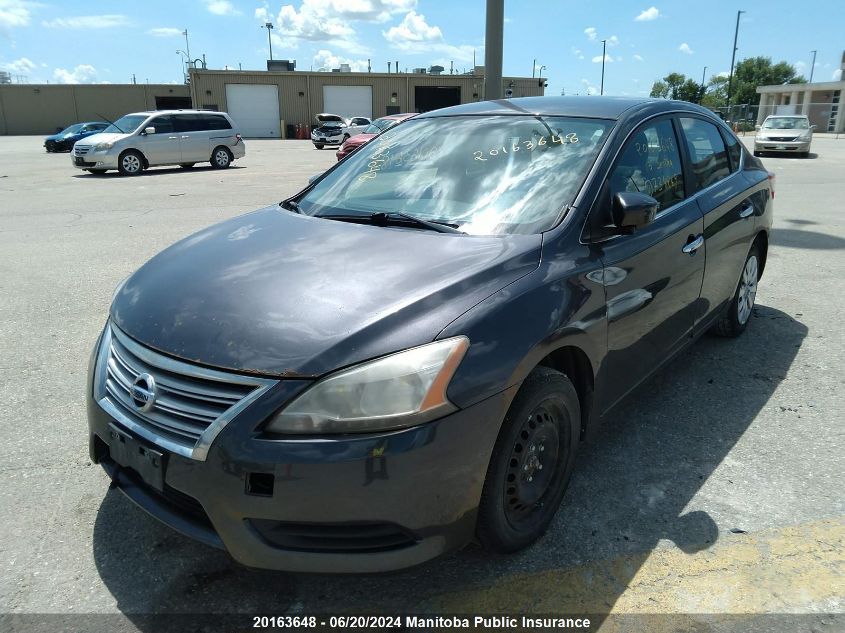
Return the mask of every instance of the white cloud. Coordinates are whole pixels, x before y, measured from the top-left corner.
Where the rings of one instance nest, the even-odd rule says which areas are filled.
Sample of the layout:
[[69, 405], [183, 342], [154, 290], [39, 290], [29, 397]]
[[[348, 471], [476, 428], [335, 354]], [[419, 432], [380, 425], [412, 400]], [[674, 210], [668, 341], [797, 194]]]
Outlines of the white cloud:
[[71, 71], [61, 68], [56, 68], [53, 72], [53, 76], [57, 83], [68, 84], [93, 83], [96, 79], [97, 70], [93, 66], [86, 64], [78, 65]]
[[284, 33], [284, 41], [274, 33], [272, 38], [275, 44], [281, 47], [295, 48], [300, 41], [318, 42], [322, 41], [331, 42], [333, 46], [358, 54], [366, 54], [370, 52], [367, 47], [358, 42], [355, 29], [351, 25], [351, 21], [332, 11], [331, 0], [304, 0], [298, 9], [292, 5], [284, 5], [274, 19], [266, 6], [255, 10], [255, 18], [261, 22], [272, 21], [278, 33]]
[[475, 50], [483, 56], [483, 48], [476, 48], [470, 45], [455, 45], [445, 42], [440, 28], [435, 25], [429, 25], [426, 21], [424, 15], [411, 11], [405, 15], [401, 23], [388, 29], [382, 33], [385, 39], [390, 43], [392, 48], [413, 54], [432, 53], [437, 53], [447, 56], [450, 60], [461, 61], [471, 61]]
[[43, 26], [50, 28], [93, 29], [96, 28], [110, 28], [128, 25], [130, 20], [125, 15], [115, 14], [80, 16], [61, 18], [57, 18], [53, 20], [41, 22]]
[[179, 36], [183, 35], [183, 30], [177, 28], [169, 27], [159, 27], [148, 30], [147, 33], [156, 37], [168, 37]]
[[634, 54], [632, 58], [636, 61], [644, 61], [644, 58], [640, 55], [638, 54]]
[[611, 37], [606, 40], [608, 46], [615, 46], [619, 44], [619, 39], [616, 35], [612, 35]]
[[313, 67], [317, 70], [331, 70], [339, 67], [343, 64], [349, 64], [351, 71], [356, 72], [363, 72], [367, 71], [367, 59], [354, 60], [344, 57], [336, 55], [329, 50], [321, 49], [317, 53], [313, 58]]
[[690, 55], [694, 54], [694, 52], [686, 42], [683, 42], [678, 48], [679, 51], [685, 54]]
[[443, 34], [438, 26], [432, 26], [426, 23], [424, 15], [412, 11], [407, 13], [402, 21], [399, 25], [392, 27], [382, 34], [391, 43], [400, 46], [408, 42], [431, 42], [443, 40]]
[[579, 59], [584, 59], [584, 56], [582, 51], [576, 47], [572, 47], [571, 50], [572, 54], [578, 58]]
[[594, 41], [597, 39], [597, 32], [595, 27], [589, 27], [584, 30], [585, 34], [589, 40]]
[[635, 19], [635, 21], [651, 21], [656, 19], [661, 16], [659, 11], [656, 7], [652, 6], [647, 9], [642, 11]]
[[205, 0], [206, 7], [209, 12], [213, 14], [222, 16], [229, 15], [239, 15], [242, 13], [235, 8], [229, 0]]
[[0, 0], [0, 29], [7, 29], [15, 27], [28, 26], [31, 16], [30, 9], [34, 4], [20, 0]]
[[837, 69], [833, 72], [832, 77], [831, 76], [832, 81], [840, 81], [842, 78], [842, 69]]
[[730, 75], [729, 71], [722, 71], [718, 73], [717, 73], [716, 77], [724, 78], [728, 78]]
[[593, 95], [598, 94], [599, 91], [597, 87], [590, 82], [590, 81], [586, 79], [581, 79], [581, 83], [587, 95]]
[[[599, 55], [592, 58], [592, 62], [595, 63], [601, 63], [602, 61], [602, 55]], [[606, 63], [610, 63], [615, 61], [614, 58], [609, 55], [605, 55], [605, 61]]]
[[25, 57], [23, 57], [3, 65], [3, 69], [15, 74], [26, 75], [36, 69], [37, 65], [29, 59]]

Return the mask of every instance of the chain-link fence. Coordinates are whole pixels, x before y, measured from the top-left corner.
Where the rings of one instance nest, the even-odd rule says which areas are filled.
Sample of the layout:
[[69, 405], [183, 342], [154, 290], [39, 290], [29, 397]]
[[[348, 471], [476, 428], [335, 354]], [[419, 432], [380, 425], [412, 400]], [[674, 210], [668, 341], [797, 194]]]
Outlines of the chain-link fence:
[[794, 105], [772, 104], [763, 105], [749, 104], [736, 104], [726, 108], [711, 108], [714, 112], [733, 127], [740, 134], [754, 131], [756, 125], [762, 124], [767, 116], [776, 115], [806, 115], [816, 132], [843, 133], [843, 124], [845, 124], [845, 114], [840, 114], [839, 94], [834, 93], [831, 101], [821, 102], [799, 103]]

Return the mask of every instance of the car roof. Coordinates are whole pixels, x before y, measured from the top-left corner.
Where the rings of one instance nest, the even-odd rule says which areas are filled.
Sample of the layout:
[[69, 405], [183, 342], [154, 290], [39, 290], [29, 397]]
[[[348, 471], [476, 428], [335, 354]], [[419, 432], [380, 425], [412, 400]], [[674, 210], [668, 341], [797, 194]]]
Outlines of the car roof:
[[144, 111], [129, 113], [122, 116], [127, 116], [142, 115], [147, 116], [163, 114], [215, 114], [224, 115], [227, 113], [211, 110], [180, 109], [161, 109], [163, 110]]
[[808, 117], [807, 115], [785, 114], [773, 114], [766, 117], [767, 118], [796, 118], [807, 119]]
[[572, 116], [618, 120], [635, 111], [648, 110], [651, 114], [666, 111], [685, 110], [713, 115], [711, 111], [687, 102], [671, 100], [604, 96], [544, 96], [542, 97], [525, 97], [475, 102], [431, 111], [417, 116], [417, 118], [431, 118], [445, 116], [474, 115], [544, 115]]

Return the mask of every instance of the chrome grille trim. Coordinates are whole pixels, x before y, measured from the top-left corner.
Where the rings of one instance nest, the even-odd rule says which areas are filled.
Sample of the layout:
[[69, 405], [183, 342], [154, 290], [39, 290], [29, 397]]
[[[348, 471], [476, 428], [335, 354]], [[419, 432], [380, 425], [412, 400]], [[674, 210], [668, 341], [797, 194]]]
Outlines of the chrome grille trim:
[[81, 146], [77, 144], [74, 147], [74, 155], [79, 156], [87, 154], [91, 149], [91, 145], [83, 145]]
[[[94, 380], [94, 396], [100, 407], [126, 428], [166, 450], [199, 461], [205, 461], [212, 442], [224, 427], [237, 415], [276, 384], [278, 380], [257, 377], [204, 368], [170, 358], [137, 343], [109, 322], [104, 330], [97, 356]], [[140, 412], [130, 397], [130, 389], [136, 377], [143, 372], [154, 376], [158, 393], [154, 408], [148, 412]]]

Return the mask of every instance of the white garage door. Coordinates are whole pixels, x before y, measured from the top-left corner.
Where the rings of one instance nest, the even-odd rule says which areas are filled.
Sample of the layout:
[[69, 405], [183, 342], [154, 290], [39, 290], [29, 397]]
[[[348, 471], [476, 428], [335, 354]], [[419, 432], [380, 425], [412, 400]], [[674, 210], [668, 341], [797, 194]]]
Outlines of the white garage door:
[[258, 138], [280, 138], [280, 125], [278, 87], [274, 85], [234, 84], [226, 84], [227, 111], [237, 125], [241, 134], [245, 137]]
[[372, 86], [323, 86], [324, 112], [339, 115], [346, 118], [359, 117], [372, 118]]

